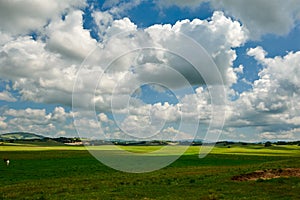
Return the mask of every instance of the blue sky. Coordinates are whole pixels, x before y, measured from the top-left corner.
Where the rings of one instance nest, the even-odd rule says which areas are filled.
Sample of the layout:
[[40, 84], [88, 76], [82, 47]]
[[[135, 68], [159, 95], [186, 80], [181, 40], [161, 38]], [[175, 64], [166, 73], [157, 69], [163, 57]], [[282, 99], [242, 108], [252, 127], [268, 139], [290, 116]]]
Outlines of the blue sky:
[[[220, 2], [215, 0], [172, 1], [168, 0], [99, 1], [69, 0], [63, 2], [62, 1], [4, 1], [0, 3], [0, 133], [20, 131], [40, 133], [49, 136], [74, 136], [102, 138], [145, 139], [166, 139], [170, 140], [199, 138], [203, 139], [214, 132], [207, 132], [208, 128], [216, 126], [216, 140], [255, 141], [278, 140], [300, 140], [300, 117], [298, 111], [300, 107], [300, 69], [300, 7], [296, 0], [292, 0], [285, 3], [278, 0], [241, 1], [237, 2], [230, 0]], [[215, 99], [212, 87], [222, 86], [222, 90], [226, 92], [221, 101]], [[199, 66], [194, 67], [188, 58], [175, 53], [181, 52], [185, 55], [194, 55]], [[193, 44], [201, 46], [205, 52], [196, 53]], [[197, 67], [201, 68], [206, 74], [197, 74]], [[206, 59], [211, 59], [214, 64], [204, 64]], [[215, 81], [221, 77], [223, 84]], [[222, 116], [215, 119], [214, 114]]]

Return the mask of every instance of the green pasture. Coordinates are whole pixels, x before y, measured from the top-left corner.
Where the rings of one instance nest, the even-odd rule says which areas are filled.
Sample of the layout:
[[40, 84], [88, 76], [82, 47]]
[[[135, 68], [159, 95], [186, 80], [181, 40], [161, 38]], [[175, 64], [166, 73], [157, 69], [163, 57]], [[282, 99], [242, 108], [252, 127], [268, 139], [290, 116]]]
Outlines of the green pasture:
[[[217, 146], [204, 158], [199, 159], [198, 154], [201, 147], [197, 146], [190, 147], [183, 156], [171, 165], [160, 170], [149, 173], [137, 174], [132, 174], [114, 170], [102, 164], [88, 153], [84, 146], [51, 146], [46, 143], [33, 143], [29, 144], [0, 144], [0, 158], [10, 158], [11, 164], [7, 167], [4, 163], [0, 163], [0, 199], [300, 199], [300, 178], [295, 177], [266, 180], [239, 182], [231, 180], [232, 176], [265, 169], [300, 168], [300, 147], [292, 145], [265, 147], [261, 145], [245, 145]], [[122, 146], [121, 149], [137, 153], [154, 152], [162, 148], [157, 146]], [[112, 146], [92, 146], [90, 150], [112, 150]], [[186, 148], [182, 146], [174, 146], [171, 148]]]

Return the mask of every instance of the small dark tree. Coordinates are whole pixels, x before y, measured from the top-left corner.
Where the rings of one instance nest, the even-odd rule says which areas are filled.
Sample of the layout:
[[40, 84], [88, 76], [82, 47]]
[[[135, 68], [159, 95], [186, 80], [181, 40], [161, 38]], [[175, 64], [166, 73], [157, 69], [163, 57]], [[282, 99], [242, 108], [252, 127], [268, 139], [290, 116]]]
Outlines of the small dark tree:
[[264, 146], [267, 147], [268, 147], [272, 146], [272, 143], [268, 141], [267, 141]]

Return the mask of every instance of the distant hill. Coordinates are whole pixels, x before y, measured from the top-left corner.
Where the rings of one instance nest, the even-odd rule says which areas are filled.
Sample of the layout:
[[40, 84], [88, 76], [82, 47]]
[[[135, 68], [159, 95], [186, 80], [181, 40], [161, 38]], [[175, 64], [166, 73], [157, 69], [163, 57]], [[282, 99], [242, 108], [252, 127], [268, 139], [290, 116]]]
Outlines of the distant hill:
[[15, 133], [10, 133], [0, 134], [0, 140], [6, 141], [11, 140], [42, 140], [46, 138], [43, 136], [32, 133], [22, 132], [13, 132]]
[[55, 138], [42, 136], [34, 133], [22, 132], [13, 132], [15, 133], [10, 133], [0, 134], [0, 142], [6, 142], [13, 143], [17, 142], [26, 143], [31, 143], [33, 142], [37, 144], [38, 143], [45, 143], [53, 145], [53, 144], [57, 145], [66, 144], [76, 145], [80, 145], [82, 144], [80, 138], [72, 137], [74, 138], [61, 137]]
[[[203, 145], [203, 140], [190, 140], [168, 141], [159, 141], [155, 140], [151, 141], [139, 141], [119, 140], [121, 139], [113, 140], [97, 140], [83, 139], [83, 141], [78, 137], [47, 137], [33, 133], [23, 132], [14, 132], [12, 133], [8, 133], [0, 134], [0, 144], [4, 144], [3, 142], [15, 143], [19, 142], [24, 143], [45, 143], [53, 145], [84, 145], [82, 144], [89, 145], [109, 145], [113, 144], [118, 145], [145, 146], [149, 146], [180, 145], [184, 145], [199, 146]], [[219, 146], [228, 146], [229, 149], [231, 144], [232, 145], [236, 144], [245, 146], [249, 144], [258, 144], [256, 143], [239, 142], [229, 141], [219, 141], [215, 143], [217, 144], [211, 143], [211, 144]], [[268, 142], [272, 145], [296, 145], [300, 146], [300, 141], [274, 141], [272, 142]], [[260, 144], [264, 144], [266, 142], [260, 142]]]

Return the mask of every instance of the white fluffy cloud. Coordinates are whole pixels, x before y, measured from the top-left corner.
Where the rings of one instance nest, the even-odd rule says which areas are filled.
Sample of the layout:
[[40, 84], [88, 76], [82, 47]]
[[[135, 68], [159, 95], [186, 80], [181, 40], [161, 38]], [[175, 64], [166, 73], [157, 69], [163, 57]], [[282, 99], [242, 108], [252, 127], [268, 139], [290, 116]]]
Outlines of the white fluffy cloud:
[[21, 98], [25, 100], [29, 100], [37, 102], [51, 102], [56, 95], [60, 94], [62, 99], [66, 96], [66, 93], [72, 89], [72, 83], [70, 83], [70, 77], [75, 76], [75, 71], [69, 63], [61, 59], [59, 55], [45, 50], [45, 44], [40, 41], [35, 41], [28, 37], [20, 37], [6, 44], [1, 47], [1, 52], [0, 59], [1, 65], [0, 70], [2, 79], [12, 81], [13, 89], [18, 90], [21, 95]]
[[[80, 77], [83, 84], [79, 90], [80, 102], [89, 106], [95, 101], [97, 109], [104, 112], [111, 111], [112, 91], [115, 95], [115, 106], [122, 113], [122, 107], [130, 95], [136, 88], [137, 84], [149, 81], [160, 81], [174, 88], [179, 88], [185, 86], [170, 70], [176, 71], [194, 84], [204, 84], [202, 79], [195, 75], [195, 71], [189, 63], [165, 51], [151, 50], [132, 52], [116, 60], [115, 55], [120, 55], [131, 49], [137, 49], [141, 46], [150, 46], [154, 44], [162, 49], [174, 46], [174, 39], [180, 39], [179, 34], [184, 34], [191, 37], [204, 47], [216, 63], [222, 77], [228, 86], [235, 83], [237, 78], [232, 63], [236, 57], [236, 52], [231, 48], [241, 46], [247, 39], [247, 30], [236, 21], [224, 16], [223, 12], [215, 12], [210, 20], [202, 20], [196, 19], [192, 21], [187, 20], [179, 21], [174, 25], [154, 25], [143, 30], [138, 30], [136, 25], [127, 18], [114, 20], [111, 14], [103, 12], [94, 12], [93, 16], [98, 26], [100, 41], [91, 38], [89, 31], [83, 28], [82, 12], [70, 9], [63, 18], [54, 18], [44, 27], [40, 27], [40, 35], [36, 41], [28, 36], [6, 37], [1, 41], [0, 68], [1, 79], [11, 81], [13, 89], [20, 92], [20, 99], [43, 103], [53, 103], [71, 106], [72, 100], [73, 85], [82, 61], [90, 51], [98, 45], [100, 47], [96, 51], [96, 56], [91, 58], [83, 70], [86, 76]], [[166, 121], [172, 123], [178, 120], [181, 114], [190, 118], [194, 117], [199, 118], [197, 112], [192, 112], [191, 106], [198, 104], [197, 100], [192, 105], [186, 96], [183, 106], [173, 105], [165, 103], [135, 107], [132, 111], [136, 113], [129, 116], [123, 123], [127, 129], [141, 127], [149, 120], [147, 115], [143, 115], [143, 109], [149, 109], [158, 120]], [[42, 124], [53, 132], [60, 123], [71, 117], [61, 108], [56, 108], [52, 114], [47, 114], [44, 110], [34, 111], [29, 109], [22, 111], [8, 110], [5, 114], [15, 119], [4, 122], [9, 124], [8, 129], [14, 125], [20, 130], [25, 130], [25, 125], [30, 126], [30, 130], [37, 129], [44, 132], [38, 125]], [[89, 87], [99, 80], [99, 75], [112, 60], [111, 68], [101, 80], [98, 88]], [[121, 36], [108, 40], [111, 36], [130, 30], [132, 34], [127, 37]], [[190, 52], [189, 47], [184, 45], [182, 40], [183, 51]], [[104, 116], [99, 117], [105, 123], [111, 122]], [[210, 73], [208, 79], [213, 78], [215, 74]], [[210, 119], [204, 113], [202, 119]], [[204, 103], [196, 106], [205, 107]], [[39, 116], [39, 120], [34, 117]]]
[[78, 70], [81, 63], [88, 53], [95, 48], [97, 44], [96, 40], [92, 39], [88, 30], [83, 29], [82, 15], [82, 11], [71, 11], [66, 15], [65, 20], [60, 19], [54, 20], [43, 31], [47, 37], [46, 41], [40, 40], [35, 40], [28, 36], [21, 36], [6, 42], [1, 46], [0, 63], [1, 63], [0, 70], [2, 79], [12, 81], [13, 88], [21, 93], [21, 99], [37, 102], [52, 103], [58, 103], [66, 105], [71, 105], [71, 97], [73, 88], [73, 84]]
[[54, 21], [47, 26], [46, 30], [46, 34], [48, 37], [46, 44], [46, 48], [53, 52], [58, 53], [63, 56], [64, 59], [76, 59], [82, 62], [85, 57], [96, 47], [96, 40], [91, 38], [89, 30], [83, 29], [83, 21], [82, 17], [83, 13], [82, 11], [73, 11], [68, 13], [64, 20], [58, 20]]
[[[28, 1], [4, 0], [0, 4], [0, 78], [11, 83], [13, 91], [19, 92], [18, 98], [35, 102], [65, 105], [71, 107], [72, 99], [73, 85], [79, 71], [83, 72], [83, 76], [78, 79], [78, 96], [81, 104], [90, 109], [96, 103], [96, 110], [102, 112], [96, 117], [100, 123], [87, 119], [77, 121], [78, 125], [96, 130], [101, 126], [105, 134], [110, 133], [116, 137], [122, 135], [119, 128], [131, 133], [147, 135], [157, 132], [170, 138], [176, 135], [187, 137], [185, 131], [176, 130], [175, 124], [183, 118], [191, 123], [198, 119], [204, 124], [208, 125], [212, 115], [211, 96], [205, 88], [205, 82], [188, 62], [178, 56], [164, 50], [175, 46], [185, 52], [192, 54], [191, 49], [179, 35], [184, 34], [200, 44], [212, 58], [217, 67], [229, 93], [234, 93], [230, 88], [237, 80], [239, 74], [243, 74], [244, 67], [233, 68], [233, 63], [237, 56], [234, 48], [242, 46], [248, 41], [250, 36], [255, 37], [266, 33], [285, 34], [292, 29], [299, 18], [299, 5], [293, 0], [282, 4], [279, 0], [269, 1], [261, 0], [236, 2], [231, 0], [210, 2], [213, 7], [224, 10], [226, 14], [235, 17], [230, 18], [220, 11], [214, 12], [210, 19], [202, 20], [198, 19], [177, 21], [174, 25], [168, 24], [157, 24], [140, 30], [128, 17], [115, 19], [115, 16], [139, 4], [139, 0], [130, 2], [106, 1], [104, 7], [111, 8], [104, 12], [97, 11], [92, 13], [98, 31], [99, 41], [91, 37], [90, 31], [83, 28], [83, 12], [75, 8], [86, 6], [84, 1]], [[292, 52], [283, 57], [267, 58], [267, 52], [261, 47], [247, 50], [248, 55], [254, 57], [263, 67], [259, 74], [259, 79], [254, 82], [251, 90], [243, 92], [233, 101], [229, 101], [226, 108], [227, 130], [243, 127], [255, 127], [257, 131], [262, 133], [261, 138], [276, 139], [297, 137], [299, 130], [300, 88], [299, 74], [300, 52]], [[28, 131], [66, 135], [75, 130], [70, 121], [73, 113], [68, 112], [62, 107], [57, 107], [49, 113], [44, 109], [31, 109], [19, 110], [3, 108], [3, 114], [0, 118], [0, 129], [8, 131]], [[195, 93], [179, 97], [180, 104], [163, 103], [147, 104], [131, 97], [141, 84], [152, 82], [160, 82], [174, 90], [181, 89], [186, 86], [186, 82], [181, 81], [182, 76], [194, 85], [201, 85]], [[195, 7], [206, 0], [174, 1], [158, 1], [161, 8], [175, 4], [181, 7]], [[112, 112], [112, 105], [119, 116], [126, 115], [117, 128], [106, 112]], [[7, 91], [0, 92], [0, 100], [14, 102], [18, 100]], [[213, 80], [218, 75], [211, 72], [209, 66], [203, 66], [208, 75], [207, 79]], [[83, 59], [94, 49], [96, 49], [89, 59], [81, 66]], [[26, 34], [35, 30], [38, 34], [36, 40]], [[154, 46], [160, 49], [138, 49], [141, 47]], [[130, 103], [128, 110], [123, 108]], [[130, 30], [130, 34], [121, 34]], [[124, 55], [116, 59], [115, 55]], [[99, 80], [102, 73], [105, 75]], [[280, 133], [276, 134], [277, 129]]]
[[45, 0], [41, 1], [37, 0], [30, 0], [26, 1], [20, 0], [0, 0], [0, 31], [2, 31], [14, 34], [19, 34], [23, 35], [29, 32], [33, 31], [37, 31], [44, 26], [51, 20], [55, 18], [60, 18], [60, 15], [68, 11], [68, 10], [85, 6], [86, 4], [84, 0], [66, 0], [62, 1], [58, 0]]
[[223, 10], [227, 14], [241, 21], [247, 28], [250, 32], [251, 36], [256, 39], [264, 34], [271, 33], [281, 35], [287, 34], [290, 30], [294, 28], [299, 21], [300, 17], [300, 6], [298, 0], [290, 0], [284, 2], [280, 0], [250, 0], [252, 1], [244, 0], [221, 0], [223, 1], [215, 0], [193, 0], [183, 1], [177, 0], [173, 1], [169, 0], [163, 0], [161, 1], [157, 1], [158, 6], [163, 9], [164, 7], [168, 7], [174, 5], [184, 8], [189, 7], [187, 8], [193, 9], [200, 6], [203, 2], [209, 2], [212, 8], [219, 10]]
[[300, 52], [291, 52], [284, 56], [283, 57], [279, 56], [272, 58], [266, 57], [267, 53], [262, 47], [259, 47], [248, 50], [248, 55], [252, 56], [264, 67], [259, 73], [259, 79], [254, 82], [250, 91], [246, 91], [240, 94], [239, 98], [230, 104], [227, 127], [256, 127], [257, 131], [263, 134], [259, 137], [263, 137], [266, 139], [285, 139], [299, 138], [299, 132], [300, 122], [299, 117], [300, 103], [300, 91], [299, 84]]
[[[94, 13], [95, 19], [99, 27], [101, 38], [108, 38], [114, 35], [113, 40], [106, 42], [103, 51], [99, 51], [99, 55], [103, 55], [102, 63], [108, 63], [107, 59], [116, 55], [121, 55], [131, 49], [154, 45], [162, 50], [148, 50], [126, 55], [126, 58], [122, 57], [115, 64], [119, 66], [113, 70], [120, 71], [121, 68], [127, 69], [132, 65], [144, 66], [135, 69], [137, 78], [141, 81], [146, 81], [159, 79], [164, 80], [168, 80], [174, 85], [178, 84], [178, 80], [168, 74], [171, 72], [161, 65], [169, 66], [177, 71], [194, 84], [203, 84], [203, 79], [199, 77], [191, 65], [178, 56], [172, 54], [168, 52], [164, 52], [163, 49], [173, 48], [181, 42], [181, 51], [187, 52], [191, 51], [189, 46], [185, 46], [182, 34], [192, 38], [200, 44], [208, 53], [216, 63], [224, 82], [228, 85], [235, 83], [237, 79], [236, 74], [232, 68], [233, 62], [236, 58], [236, 52], [231, 48], [243, 45], [247, 38], [247, 30], [238, 23], [238, 22], [224, 16], [222, 12], [215, 12], [210, 20], [202, 20], [196, 19], [192, 21], [187, 20], [179, 21], [173, 26], [169, 24], [163, 25], [154, 25], [143, 30], [137, 30], [135, 25], [127, 18], [119, 20], [112, 21], [108, 14], [99, 13]], [[132, 35], [128, 37], [123, 35], [118, 37], [117, 33], [123, 33], [127, 31], [132, 31]], [[207, 73], [207, 79], [214, 80], [217, 74]], [[208, 66], [202, 66], [204, 71], [211, 71]]]
[[47, 122], [51, 117], [50, 113], [49, 115], [46, 114], [46, 110], [44, 109], [34, 109], [28, 108], [24, 110], [20, 110], [10, 109], [5, 111], [4, 114], [4, 115], [9, 116], [22, 118], [31, 119], [37, 119], [46, 122]]
[[242, 46], [246, 42], [248, 38], [247, 31], [240, 23], [229, 18], [224, 16], [223, 12], [214, 12], [214, 13], [210, 21], [204, 20], [195, 19], [192, 21], [186, 20], [178, 22], [173, 26], [173, 30], [181, 32], [192, 38], [201, 44], [204, 48], [212, 57], [219, 69], [222, 75], [225, 82], [230, 85], [236, 82], [237, 78], [232, 68], [233, 62], [236, 58], [236, 52], [231, 48]]
[[[161, 26], [155, 25], [143, 31], [137, 30], [137, 27], [127, 18], [112, 21], [108, 19], [110, 25], [104, 26], [106, 34], [102, 37], [109, 37], [120, 32], [131, 31], [139, 36], [135, 38], [123, 38], [111, 40], [107, 43], [102, 44], [91, 38], [88, 30], [83, 29], [82, 15], [82, 11], [70, 11], [63, 20], [59, 18], [50, 22], [45, 28], [44, 32], [47, 37], [46, 41], [39, 40], [35, 41], [31, 37], [23, 36], [5, 43], [1, 48], [1, 54], [0, 58], [1, 64], [1, 78], [5, 80], [11, 80], [13, 83], [13, 88], [20, 91], [22, 99], [38, 102], [53, 103], [60, 103], [66, 105], [71, 105], [71, 96], [73, 89], [73, 84], [82, 61], [87, 54], [98, 45], [103, 45], [103, 47], [95, 60], [100, 67], [97, 71], [105, 69], [105, 63], [109, 63], [115, 56], [127, 51], [130, 47], [139, 48], [140, 44], [147, 42], [151, 45], [151, 43], [157, 43], [164, 47], [172, 46], [172, 40], [176, 36], [176, 32], [181, 32], [189, 36], [194, 38], [207, 49], [208, 53], [212, 55], [226, 83], [230, 85], [236, 81], [236, 74], [232, 68], [232, 63], [236, 56], [235, 52], [230, 48], [242, 45], [247, 39], [246, 31], [237, 22], [225, 17], [221, 12], [216, 12], [210, 21], [204, 20], [183, 21], [177, 22], [174, 26], [168, 25]], [[124, 89], [133, 87], [136, 79], [148, 80], [155, 79], [155, 74], [149, 73], [148, 69], [156, 69], [157, 74], [161, 74], [162, 77], [168, 77], [163, 68], [154, 67], [156, 63], [162, 62], [166, 65], [173, 67], [188, 78], [194, 77], [194, 71], [189, 71], [192, 67], [181, 61], [163, 52], [148, 52], [140, 54], [134, 54], [121, 58], [115, 65], [113, 72], [106, 82], [96, 98], [99, 103], [104, 103], [110, 100], [106, 95], [110, 93], [113, 85], [119, 82], [124, 75], [128, 77], [124, 80], [124, 84], [120, 91], [124, 91]], [[139, 68], [139, 74], [128, 75], [128, 68], [137, 55], [136, 64], [145, 65], [144, 68]], [[99, 21], [99, 13], [94, 13], [95, 19]], [[170, 77], [169, 77], [170, 83], [178, 83]], [[152, 67], [146, 67], [151, 59]], [[157, 37], [162, 35], [165, 31], [165, 37]], [[94, 81], [90, 76], [88, 82]], [[98, 29], [104, 29], [101, 25]], [[83, 87], [88, 88], [87, 84]], [[188, 46], [186, 51], [189, 51]]]
[[7, 91], [2, 91], [4, 92], [0, 92], [0, 100], [6, 101], [9, 102], [15, 102], [18, 100], [16, 98], [11, 95], [13, 94], [11, 94]]
[[242, 21], [250, 31], [252, 36], [256, 38], [257, 37], [267, 33], [272, 33], [276, 34], [281, 35], [287, 34], [295, 26], [297, 22], [300, 18], [300, 6], [298, 0], [290, 0], [284, 2], [280, 0], [250, 0], [252, 1], [242, 0], [238, 1], [232, 0], [225, 0], [221, 1], [213, 0], [211, 4], [212, 4], [214, 8], [223, 9], [227, 13]]
[[[152, 104], [138, 103], [130, 104], [128, 108], [123, 112], [119, 113], [115, 113], [114, 120], [118, 124], [118, 128], [127, 134], [118, 134], [119, 137], [123, 139], [129, 135], [136, 139], [152, 139], [156, 140], [165, 139], [165, 140], [186, 139], [193, 137], [194, 132], [197, 131], [199, 121], [205, 128], [209, 125], [212, 118], [212, 110], [211, 99], [209, 91], [201, 87], [196, 90], [196, 94], [188, 94], [178, 98], [179, 102], [180, 103], [174, 104], [167, 103], [169, 102]], [[205, 135], [205, 132], [201, 132], [201, 136]]]
[[0, 129], [6, 130], [5, 129], [7, 128], [7, 123], [5, 122], [6, 118], [7, 117], [0, 117]]
[[[62, 132], [60, 131], [65, 131], [66, 135], [76, 136], [75, 128], [67, 124], [73, 123], [71, 121], [73, 113], [67, 112], [61, 107], [56, 107], [52, 112], [48, 112], [44, 109], [37, 109], [27, 108], [23, 110], [21, 109], [18, 110], [14, 109], [8, 109], [4, 111], [0, 114], [4, 117], [0, 117], [0, 130], [7, 132], [15, 132], [19, 131], [39, 133], [48, 136], [57, 136]], [[70, 128], [65, 130], [64, 126], [70, 126]]]
[[260, 138], [264, 140], [294, 140], [296, 137], [294, 133], [292, 132], [296, 131], [298, 134], [297, 138], [299, 138], [299, 136], [300, 130], [297, 130], [295, 129], [293, 130], [281, 132], [277, 133], [279, 132], [265, 132], [260, 134]]

